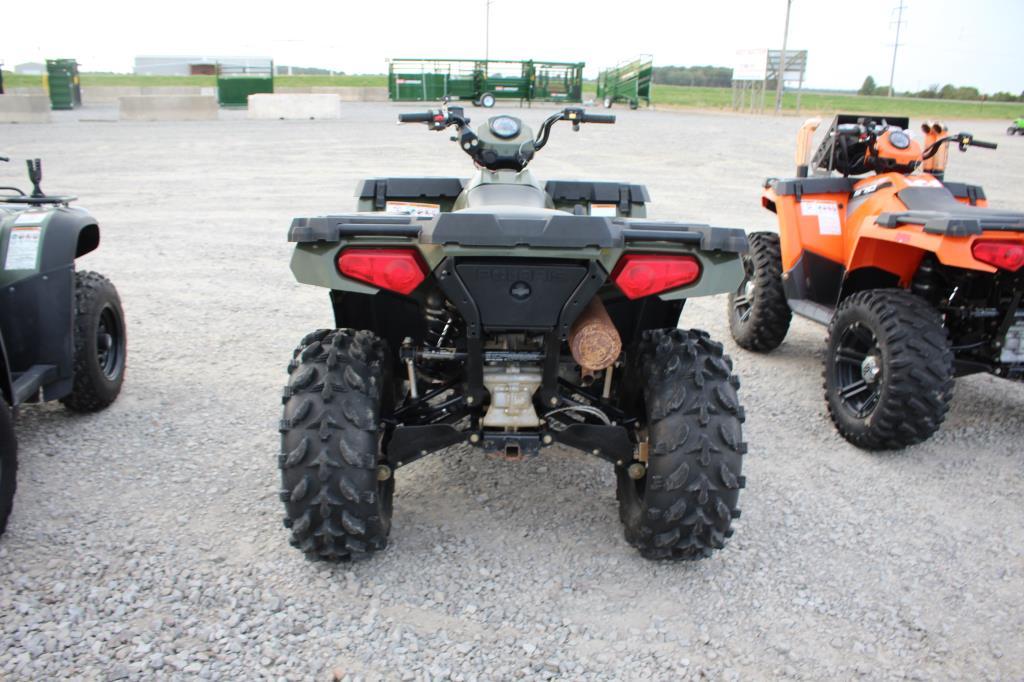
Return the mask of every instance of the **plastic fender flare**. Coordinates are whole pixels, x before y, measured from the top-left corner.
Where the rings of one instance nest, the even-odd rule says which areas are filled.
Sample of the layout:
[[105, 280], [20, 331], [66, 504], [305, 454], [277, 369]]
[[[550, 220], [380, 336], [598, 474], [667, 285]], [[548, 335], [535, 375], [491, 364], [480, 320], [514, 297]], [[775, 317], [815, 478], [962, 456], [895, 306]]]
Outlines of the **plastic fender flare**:
[[73, 262], [76, 259], [98, 248], [100, 241], [100, 231], [97, 221], [85, 210], [74, 208], [58, 208], [53, 211], [45, 223], [45, 234], [41, 248], [39, 267], [39, 272], [45, 272]]
[[[998, 269], [974, 258], [971, 248], [976, 238], [992, 238], [991, 233], [973, 237], [949, 237], [937, 234], [928, 234], [919, 229], [905, 227], [897, 229], [884, 228], [876, 225], [866, 225], [858, 231], [856, 242], [850, 252], [846, 265], [847, 272], [868, 265], [880, 266], [868, 253], [881, 243], [885, 245], [882, 258], [892, 266], [882, 268], [900, 275], [902, 282], [908, 282], [925, 252], [934, 253], [940, 263], [948, 266], [990, 273], [995, 273]], [[909, 261], [901, 266], [901, 258]], [[911, 264], [913, 269], [906, 272]]]

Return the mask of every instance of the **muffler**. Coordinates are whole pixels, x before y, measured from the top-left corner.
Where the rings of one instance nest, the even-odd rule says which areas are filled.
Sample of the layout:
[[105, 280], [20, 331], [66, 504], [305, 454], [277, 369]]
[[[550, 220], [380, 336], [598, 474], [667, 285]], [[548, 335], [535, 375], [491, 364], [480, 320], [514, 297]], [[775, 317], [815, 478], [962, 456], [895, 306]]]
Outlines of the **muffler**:
[[595, 296], [582, 312], [571, 327], [568, 339], [571, 353], [575, 361], [580, 365], [582, 374], [587, 375], [611, 367], [619, 357], [622, 347], [621, 338], [599, 296]]

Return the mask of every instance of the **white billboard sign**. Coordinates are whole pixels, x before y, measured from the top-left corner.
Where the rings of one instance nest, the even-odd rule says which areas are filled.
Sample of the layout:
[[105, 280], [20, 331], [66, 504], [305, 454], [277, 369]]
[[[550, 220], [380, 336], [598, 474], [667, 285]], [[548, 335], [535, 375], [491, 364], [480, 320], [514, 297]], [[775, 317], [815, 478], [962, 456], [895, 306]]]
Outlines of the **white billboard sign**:
[[737, 50], [733, 66], [733, 80], [755, 80], [760, 81], [764, 79], [767, 73], [768, 53], [767, 47], [757, 49], [747, 49]]

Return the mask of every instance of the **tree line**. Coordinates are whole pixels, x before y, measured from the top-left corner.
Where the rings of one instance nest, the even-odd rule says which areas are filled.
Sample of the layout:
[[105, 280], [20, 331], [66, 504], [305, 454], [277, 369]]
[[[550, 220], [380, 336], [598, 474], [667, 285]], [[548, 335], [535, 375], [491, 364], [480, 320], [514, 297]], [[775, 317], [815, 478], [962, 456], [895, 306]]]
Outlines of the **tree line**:
[[[896, 93], [906, 97], [914, 97], [930, 99], [942, 99], [976, 101], [1019, 102], [1024, 101], [1024, 91], [1018, 95], [1003, 91], [989, 95], [983, 94], [976, 87], [932, 84], [929, 88], [915, 92]], [[857, 93], [861, 95], [887, 96], [889, 92], [888, 86], [877, 86], [872, 76], [868, 75]]]
[[730, 87], [732, 82], [732, 68], [706, 65], [707, 66], [657, 66], [653, 68], [653, 81], [658, 84], [689, 86], [714, 87]]

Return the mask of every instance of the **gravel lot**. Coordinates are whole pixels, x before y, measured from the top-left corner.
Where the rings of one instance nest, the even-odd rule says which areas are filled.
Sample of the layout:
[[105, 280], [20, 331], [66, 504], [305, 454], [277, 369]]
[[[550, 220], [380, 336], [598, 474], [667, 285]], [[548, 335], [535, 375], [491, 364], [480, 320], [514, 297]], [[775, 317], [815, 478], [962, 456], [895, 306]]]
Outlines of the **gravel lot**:
[[[622, 539], [610, 467], [563, 449], [519, 465], [495, 461], [456, 448], [399, 471], [391, 549], [369, 562], [337, 566], [308, 563], [287, 542], [277, 490], [279, 398], [291, 349], [306, 331], [332, 324], [325, 291], [293, 283], [285, 234], [292, 216], [352, 209], [356, 179], [375, 174], [469, 174], [469, 163], [444, 136], [393, 124], [398, 107], [353, 104], [342, 121], [251, 122], [234, 113], [212, 123], [101, 123], [111, 112], [82, 110], [50, 124], [0, 127], [0, 154], [44, 157], [44, 188], [78, 194], [101, 221], [103, 246], [80, 263], [109, 275], [120, 289], [129, 324], [129, 368], [122, 398], [103, 414], [76, 417], [53, 405], [25, 408], [18, 419], [21, 468], [14, 516], [0, 546], [0, 679], [497, 679], [514, 677], [575, 679], [794, 678], [1022, 679], [1024, 675], [1024, 452], [1024, 387], [982, 376], [960, 380], [947, 424], [933, 440], [900, 453], [872, 454], [856, 450], [835, 434], [820, 395], [823, 328], [797, 320], [781, 349], [763, 358], [738, 350], [728, 337], [722, 297], [691, 301], [683, 320], [726, 342], [742, 380], [750, 451], [738, 531], [724, 551], [701, 563], [659, 564], [643, 561]], [[588, 177], [646, 182], [654, 198], [650, 215], [764, 229], [774, 224], [757, 197], [762, 177], [790, 173], [797, 119], [621, 110], [618, 127], [560, 128], [533, 166], [539, 177]], [[951, 125], [1001, 143], [1000, 151], [952, 154], [952, 177], [984, 184], [994, 206], [1019, 208], [1024, 176], [1024, 140], [1005, 138], [1003, 121]], [[0, 167], [0, 184], [21, 183], [21, 164]], [[547, 112], [539, 108], [524, 115], [535, 123]]]

